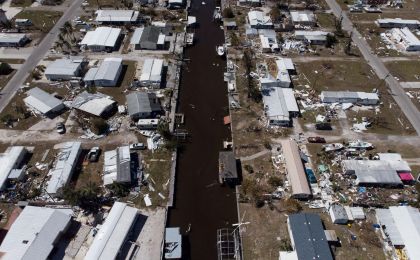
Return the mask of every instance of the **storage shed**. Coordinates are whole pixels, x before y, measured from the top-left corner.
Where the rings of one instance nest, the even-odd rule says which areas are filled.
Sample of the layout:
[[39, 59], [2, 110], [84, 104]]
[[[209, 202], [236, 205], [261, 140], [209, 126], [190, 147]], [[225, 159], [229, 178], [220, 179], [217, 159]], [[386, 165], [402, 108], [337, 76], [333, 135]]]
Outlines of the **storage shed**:
[[329, 211], [329, 212], [331, 219], [334, 224], [347, 224], [349, 220], [349, 218], [344, 207], [342, 205], [338, 204], [334, 204], [330, 206]]

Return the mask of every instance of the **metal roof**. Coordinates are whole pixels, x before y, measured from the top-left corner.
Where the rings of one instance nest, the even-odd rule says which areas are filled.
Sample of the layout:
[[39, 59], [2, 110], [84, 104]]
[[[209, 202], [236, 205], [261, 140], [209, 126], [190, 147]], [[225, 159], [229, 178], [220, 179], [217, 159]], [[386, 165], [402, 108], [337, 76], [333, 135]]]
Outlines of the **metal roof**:
[[25, 98], [24, 99], [25, 104], [43, 114], [45, 114], [60, 107], [61, 105], [64, 108], [62, 101], [56, 98], [52, 95], [48, 93], [37, 87], [34, 87], [25, 93], [29, 96]]
[[3, 189], [6, 182], [12, 170], [16, 168], [16, 164], [20, 158], [21, 158], [23, 153], [26, 153], [25, 147], [21, 146], [10, 146], [12, 147], [8, 147], [4, 154], [0, 154], [0, 189]]
[[114, 47], [121, 33], [121, 29], [117, 28], [107, 27], [99, 27], [94, 30], [96, 31], [91, 31], [87, 32], [80, 44], [82, 45], [93, 46], [97, 46]]
[[57, 193], [59, 189], [64, 187], [70, 180], [73, 173], [81, 151], [81, 142], [66, 142], [63, 147], [58, 154], [56, 159], [55, 166], [50, 170], [48, 174], [50, 178], [47, 182], [46, 192], [53, 195]]
[[140, 42], [150, 42], [157, 43], [159, 38], [160, 32], [161, 34], [161, 30], [159, 27], [153, 26], [149, 26], [144, 28], [140, 38]]
[[234, 155], [233, 151], [222, 151], [220, 152], [219, 153], [219, 176], [224, 179], [234, 179], [238, 178], [237, 168], [236, 163], [236, 159]]
[[82, 60], [63, 59], [59, 59], [54, 61], [48, 65], [45, 71], [45, 75], [64, 75], [75, 76], [78, 69], [80, 68]]
[[119, 69], [122, 65], [122, 59], [120, 58], [106, 58], [101, 64], [96, 72], [94, 80], [107, 80], [112, 81], [116, 80], [119, 75]]
[[282, 150], [283, 156], [285, 160], [288, 178], [291, 183], [292, 189], [292, 194], [299, 196], [303, 195], [304, 196], [310, 196], [311, 192], [301, 158], [300, 156], [299, 149], [295, 141], [288, 139], [281, 142], [282, 146]]
[[385, 19], [377, 19], [377, 23], [382, 24], [390, 23], [393, 24], [412, 25], [416, 25], [420, 26], [420, 21], [418, 20], [405, 19], [397, 18], [387, 18]]
[[315, 18], [314, 13], [310, 11], [291, 11], [290, 13], [293, 22], [314, 22]]
[[398, 185], [402, 184], [402, 182], [398, 175], [396, 171], [387, 161], [377, 160], [343, 160], [342, 163], [343, 169], [348, 173], [354, 173], [357, 177], [357, 183], [364, 184], [389, 184]]
[[163, 59], [146, 59], [144, 62], [140, 79], [141, 82], [160, 82], [162, 78], [163, 63]]
[[139, 13], [138, 11], [130, 10], [99, 10], [95, 12], [97, 16], [96, 18], [96, 22], [136, 22], [138, 19]]
[[98, 92], [96, 93], [88, 93], [86, 90], [75, 97], [71, 104], [71, 108], [72, 107], [91, 114], [97, 116], [101, 116], [105, 111], [109, 109], [109, 107], [115, 104], [115, 102], [112, 98], [112, 97], [106, 95]]
[[249, 12], [248, 13], [248, 19], [251, 26], [256, 26], [261, 25], [272, 26], [273, 24], [270, 17], [263, 12], [259, 11], [251, 11]]
[[103, 179], [104, 185], [108, 185], [114, 183], [112, 182], [117, 182], [122, 183], [131, 182], [132, 178], [131, 171], [131, 162], [130, 151], [129, 146], [123, 146], [113, 150], [104, 152], [104, 169]]
[[14, 260], [23, 259], [27, 260], [36, 259], [47, 259], [59, 237], [69, 224], [73, 213], [70, 209], [56, 209], [30, 206], [26, 206], [12, 225], [0, 247], [0, 252], [6, 253], [2, 257], [3, 260]]
[[125, 241], [127, 236], [131, 229], [138, 215], [138, 210], [135, 208], [127, 206], [127, 204], [120, 202], [115, 202], [105, 221], [96, 235], [84, 259], [87, 260], [101, 260], [116, 259]]
[[18, 33], [0, 33], [0, 43], [18, 43], [24, 39], [28, 36], [26, 34]]
[[274, 87], [272, 88], [266, 88], [261, 91], [263, 97], [263, 101], [266, 114], [269, 119], [280, 119], [289, 120], [290, 112], [300, 112], [294, 96], [292, 89], [286, 88]]
[[333, 259], [324, 230], [320, 217], [316, 214], [302, 213], [290, 215], [288, 219], [294, 243], [295, 248], [297, 253], [298, 259], [312, 259], [333, 260]]
[[141, 28], [136, 28], [130, 40], [130, 44], [139, 44], [140, 42], [141, 37], [143, 33], [144, 27], [139, 27]]
[[149, 113], [162, 111], [159, 102], [158, 103], [156, 99], [157, 99], [155, 94], [151, 93], [141, 92], [135, 92], [131, 93], [126, 96], [127, 101], [127, 105], [128, 115], [133, 116], [140, 113]]

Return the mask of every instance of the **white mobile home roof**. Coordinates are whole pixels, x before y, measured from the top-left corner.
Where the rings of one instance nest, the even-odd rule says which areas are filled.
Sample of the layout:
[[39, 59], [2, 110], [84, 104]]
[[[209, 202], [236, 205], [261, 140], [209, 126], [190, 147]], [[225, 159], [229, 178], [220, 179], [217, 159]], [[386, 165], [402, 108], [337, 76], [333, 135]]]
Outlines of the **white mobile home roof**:
[[88, 93], [86, 90], [75, 97], [71, 105], [72, 108], [75, 108], [80, 110], [97, 116], [101, 116], [107, 109], [115, 103], [115, 102], [112, 98], [112, 97], [106, 95], [98, 92], [93, 94], [94, 93]]
[[121, 29], [117, 28], [107, 27], [99, 27], [94, 30], [96, 31], [91, 31], [87, 32], [81, 43], [81, 45], [93, 46], [97, 46], [114, 47], [121, 33]]
[[108, 185], [114, 182], [119, 180], [125, 182], [131, 179], [131, 174], [130, 165], [131, 159], [129, 146], [123, 146], [113, 150], [104, 152], [104, 170], [103, 179], [104, 185]]
[[97, 16], [96, 18], [96, 22], [133, 22], [137, 21], [139, 13], [138, 11], [130, 10], [100, 10], [96, 11]]
[[63, 75], [74, 76], [81, 65], [81, 60], [63, 59], [58, 59], [48, 65], [45, 71], [45, 75]]
[[270, 17], [271, 16], [267, 16], [264, 12], [258, 11], [252, 11], [248, 12], [248, 19], [251, 26], [265, 25], [269, 26], [273, 25]]
[[43, 114], [45, 114], [60, 107], [61, 106], [63, 106], [63, 103], [52, 95], [36, 87], [32, 89], [25, 93], [29, 96], [24, 99], [25, 104]]
[[292, 21], [296, 23], [303, 22], [314, 22], [314, 16], [313, 12], [307, 11], [292, 11], [290, 12], [292, 19]]
[[123, 203], [119, 202], [115, 202], [108, 216], [96, 235], [84, 259], [87, 260], [101, 260], [116, 259], [121, 248], [130, 230], [136, 219], [138, 212], [136, 208], [130, 207]]
[[278, 70], [285, 71], [291, 70], [295, 70], [295, 67], [293, 63], [292, 59], [288, 58], [280, 58], [276, 59], [276, 64], [278, 68]]
[[420, 252], [419, 248], [420, 240], [420, 214], [418, 209], [408, 206], [393, 206], [388, 209], [377, 209], [376, 212], [378, 218], [382, 225], [386, 225], [386, 231], [389, 235], [393, 245], [403, 245], [409, 259], [420, 259]]
[[141, 37], [144, 29], [144, 27], [139, 27], [141, 28], [136, 28], [130, 40], [130, 44], [139, 44], [140, 42]]
[[101, 64], [96, 72], [94, 80], [115, 80], [118, 75], [119, 75], [118, 70], [122, 63], [122, 59], [120, 58], [106, 58]]
[[0, 43], [18, 43], [23, 39], [27, 37], [27, 35], [26, 34], [18, 33], [0, 33]]
[[146, 59], [143, 66], [142, 72], [140, 77], [140, 81], [146, 81], [159, 82], [161, 81], [163, 65], [163, 60], [161, 59]]
[[14, 168], [16, 163], [25, 151], [25, 148], [22, 146], [12, 146], [7, 149], [4, 154], [0, 154], [0, 188], [3, 188], [9, 175]]
[[305, 171], [303, 167], [302, 160], [300, 156], [299, 149], [295, 141], [291, 140], [282, 140], [282, 149], [283, 155], [285, 159], [288, 178], [291, 183], [292, 189], [292, 194], [299, 196], [310, 196], [311, 194]]
[[57, 155], [56, 163], [53, 169], [47, 174], [51, 176], [49, 181], [47, 182], [47, 186], [46, 191], [50, 194], [56, 194], [58, 190], [66, 185], [69, 181], [73, 173], [75, 165], [77, 162], [79, 155], [81, 151], [81, 142], [67, 142]]
[[30, 206], [26, 206], [11, 227], [3, 241], [0, 247], [0, 252], [4, 252], [6, 254], [1, 258], [4, 260], [13, 260], [24, 259], [28, 260], [35, 259], [47, 259], [52, 250], [57, 239], [66, 228], [71, 220], [72, 211], [68, 209], [56, 209]]
[[292, 89], [288, 88], [282, 88], [274, 87], [274, 88], [262, 90], [263, 100], [266, 113], [269, 118], [279, 118], [279, 119], [283, 118], [287, 120], [289, 118], [290, 112], [300, 112], [294, 96]]

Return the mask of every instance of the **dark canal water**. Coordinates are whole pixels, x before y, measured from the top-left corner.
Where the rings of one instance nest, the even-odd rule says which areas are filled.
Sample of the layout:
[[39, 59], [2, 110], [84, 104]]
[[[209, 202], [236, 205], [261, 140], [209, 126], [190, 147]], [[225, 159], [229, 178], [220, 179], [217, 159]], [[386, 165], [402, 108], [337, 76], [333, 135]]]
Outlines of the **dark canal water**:
[[200, 27], [195, 30], [196, 44], [185, 51], [185, 58], [191, 60], [183, 67], [180, 92], [179, 112], [185, 114], [185, 127], [191, 135], [191, 142], [188, 142], [179, 154], [176, 180], [174, 208], [169, 211], [168, 226], [173, 227], [181, 226], [181, 231], [184, 236], [190, 223], [191, 231], [183, 239], [183, 259], [217, 260], [216, 234], [218, 228], [229, 227], [237, 221], [235, 190], [228, 187], [221, 187], [218, 183], [218, 153], [222, 148], [224, 140], [230, 140], [230, 129], [223, 125], [223, 117], [228, 115], [228, 109], [227, 87], [223, 80], [223, 73], [225, 69], [225, 61], [216, 55], [216, 45], [222, 44], [224, 40], [223, 32], [218, 25], [212, 22], [212, 18], [215, 7], [214, 1], [204, 0], [206, 4], [202, 5], [202, 0], [193, 0], [190, 15], [196, 16]]

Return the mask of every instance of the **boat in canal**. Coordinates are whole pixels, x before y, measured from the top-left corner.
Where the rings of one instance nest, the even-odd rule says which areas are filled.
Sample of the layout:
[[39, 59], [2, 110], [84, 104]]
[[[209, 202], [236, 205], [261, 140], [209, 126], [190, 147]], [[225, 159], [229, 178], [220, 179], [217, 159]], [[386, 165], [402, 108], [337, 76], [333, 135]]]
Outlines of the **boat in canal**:
[[225, 56], [226, 48], [224, 45], [219, 45], [221, 46], [216, 46], [216, 51], [218, 55], [219, 56], [221, 57]]
[[187, 46], [189, 46], [193, 45], [194, 41], [194, 33], [187, 33], [186, 36], [186, 42]]

